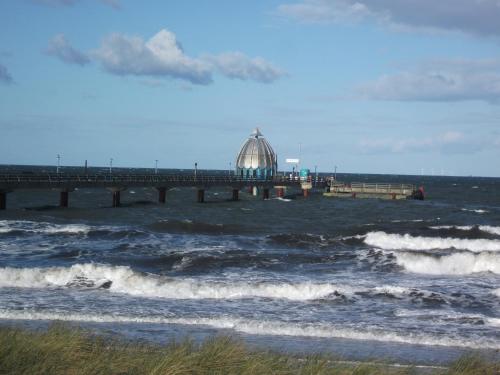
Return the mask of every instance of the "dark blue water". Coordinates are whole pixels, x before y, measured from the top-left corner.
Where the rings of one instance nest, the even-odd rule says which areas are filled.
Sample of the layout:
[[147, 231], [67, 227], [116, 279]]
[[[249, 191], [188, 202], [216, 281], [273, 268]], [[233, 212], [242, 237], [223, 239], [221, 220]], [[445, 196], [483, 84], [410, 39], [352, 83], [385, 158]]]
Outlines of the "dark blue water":
[[0, 212], [0, 318], [3, 324], [42, 325], [55, 320], [64, 320], [100, 331], [161, 342], [187, 335], [198, 339], [217, 333], [238, 335], [253, 344], [298, 352], [333, 352], [355, 360], [378, 357], [407, 362], [445, 363], [466, 352], [478, 350], [495, 356], [500, 347], [500, 179], [479, 178], [418, 177], [340, 175], [341, 181], [402, 182], [425, 186], [428, 199], [424, 201], [395, 201], [323, 198], [319, 193], [306, 198], [262, 200], [242, 192], [240, 202], [230, 202], [231, 189], [214, 189], [207, 192], [207, 204], [196, 204], [196, 190], [175, 188], [167, 193], [167, 205], [156, 204], [157, 194], [153, 189], [131, 189], [122, 194], [123, 207], [111, 209], [111, 194], [105, 190], [79, 190], [70, 194], [70, 209], [57, 209], [57, 191], [20, 191], [8, 194], [8, 210]]

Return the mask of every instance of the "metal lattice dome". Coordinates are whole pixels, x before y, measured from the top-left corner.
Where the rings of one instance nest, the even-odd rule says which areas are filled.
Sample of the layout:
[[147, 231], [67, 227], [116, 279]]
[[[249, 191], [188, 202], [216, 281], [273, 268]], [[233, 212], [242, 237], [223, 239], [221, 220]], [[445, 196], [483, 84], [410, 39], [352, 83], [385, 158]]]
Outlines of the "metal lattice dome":
[[268, 178], [276, 175], [277, 169], [277, 157], [270, 144], [263, 136], [258, 127], [254, 131], [242, 146], [236, 160], [236, 174], [244, 178]]

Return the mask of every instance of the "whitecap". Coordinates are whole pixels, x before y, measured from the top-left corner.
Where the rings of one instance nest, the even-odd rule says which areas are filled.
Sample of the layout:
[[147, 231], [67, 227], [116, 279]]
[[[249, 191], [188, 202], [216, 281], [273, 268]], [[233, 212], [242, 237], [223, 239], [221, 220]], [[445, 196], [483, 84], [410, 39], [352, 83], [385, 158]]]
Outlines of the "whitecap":
[[476, 239], [445, 238], [437, 237], [430, 237], [412, 236], [408, 234], [390, 234], [380, 231], [367, 233], [364, 242], [369, 245], [382, 249], [389, 250], [412, 250], [417, 251], [421, 250], [452, 249], [465, 250], [474, 252], [495, 251], [500, 251], [500, 240]]
[[16, 310], [0, 309], [0, 319], [19, 320], [50, 320], [107, 323], [135, 323], [158, 324], [200, 325], [218, 329], [229, 329], [247, 334], [258, 335], [288, 336], [322, 338], [338, 338], [356, 340], [366, 340], [380, 342], [393, 342], [417, 345], [439, 346], [484, 349], [500, 349], [500, 342], [494, 339], [481, 337], [473, 338], [466, 338], [451, 334], [447, 335], [418, 332], [391, 332], [386, 329], [374, 328], [352, 328], [344, 326], [324, 324], [293, 323], [278, 321], [244, 319], [229, 316], [211, 317], [181, 317], [143, 316], [108, 314], [88, 314], [27, 310]]
[[108, 289], [112, 292], [142, 297], [174, 299], [233, 299], [256, 298], [270, 298], [303, 301], [327, 298], [335, 298], [341, 295], [352, 294], [353, 290], [346, 286], [340, 286], [329, 283], [316, 283], [307, 281], [294, 283], [290, 282], [276, 282], [272, 281], [250, 282], [226, 280], [211, 280], [188, 278], [169, 278], [156, 275], [139, 273], [126, 266], [110, 266], [87, 263], [85, 264], [76, 264], [70, 267], [24, 268], [0, 267], [0, 287], [42, 288], [59, 287], [78, 285], [78, 280], [83, 285], [99, 285], [104, 280], [111, 282]]
[[432, 256], [423, 254], [406, 252], [393, 252], [396, 259], [396, 263], [408, 271], [414, 273], [434, 275], [466, 275], [483, 272], [491, 272], [496, 274], [500, 274], [500, 255], [492, 253], [481, 253], [477, 254], [467, 253], [457, 253], [449, 255], [439, 256]]

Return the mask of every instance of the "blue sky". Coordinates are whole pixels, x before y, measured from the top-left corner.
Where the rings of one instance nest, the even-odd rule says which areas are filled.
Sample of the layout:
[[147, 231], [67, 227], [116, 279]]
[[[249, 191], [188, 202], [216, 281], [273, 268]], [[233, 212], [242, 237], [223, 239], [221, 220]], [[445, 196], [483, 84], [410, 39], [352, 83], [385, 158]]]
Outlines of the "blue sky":
[[285, 168], [284, 158], [298, 157], [300, 143], [302, 166], [330, 172], [336, 164], [339, 171], [356, 173], [437, 174], [500, 176], [500, 5], [497, 0], [440, 0], [394, 0], [196, 1], [58, 0], [4, 0], [0, 5], [0, 163], [56, 164], [56, 155], [61, 153], [63, 165], [82, 165], [87, 158], [90, 165], [107, 165], [112, 156], [115, 166], [152, 167], [156, 158], [162, 168], [191, 168], [197, 161], [200, 168], [227, 168], [254, 127], [259, 126], [278, 154], [280, 167]]

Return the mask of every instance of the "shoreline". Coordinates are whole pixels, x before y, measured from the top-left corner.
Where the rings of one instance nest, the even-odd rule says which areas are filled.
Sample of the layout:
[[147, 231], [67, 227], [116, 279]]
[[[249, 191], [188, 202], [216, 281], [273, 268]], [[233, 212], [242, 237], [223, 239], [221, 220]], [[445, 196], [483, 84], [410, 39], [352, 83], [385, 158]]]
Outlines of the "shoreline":
[[270, 374], [412, 374], [496, 374], [500, 369], [500, 362], [491, 362], [479, 356], [464, 356], [447, 366], [421, 365], [390, 363], [384, 360], [358, 361], [349, 361], [332, 354], [299, 355], [286, 352], [279, 352], [248, 345], [243, 340], [229, 336], [213, 335], [199, 343], [189, 339], [171, 340], [164, 344], [157, 344], [137, 339], [133, 340], [121, 337], [98, 334], [87, 329], [57, 322], [44, 329], [33, 329], [17, 326], [0, 326], [0, 373], [40, 373], [63, 374], [71, 373], [134, 374]]

